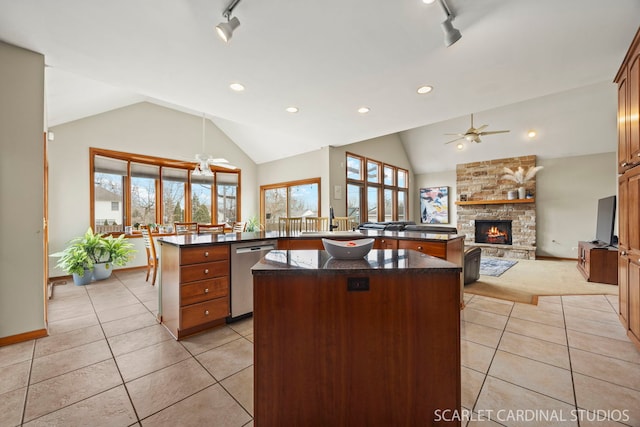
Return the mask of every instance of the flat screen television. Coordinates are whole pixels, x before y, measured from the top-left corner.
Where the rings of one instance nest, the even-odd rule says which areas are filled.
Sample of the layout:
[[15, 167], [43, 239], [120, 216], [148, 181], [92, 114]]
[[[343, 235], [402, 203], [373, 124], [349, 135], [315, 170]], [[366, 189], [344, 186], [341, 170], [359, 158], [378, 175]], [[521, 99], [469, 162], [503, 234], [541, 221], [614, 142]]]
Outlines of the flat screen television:
[[615, 244], [614, 237], [615, 216], [616, 210], [616, 195], [607, 197], [598, 200], [596, 239], [597, 243], [610, 246]]

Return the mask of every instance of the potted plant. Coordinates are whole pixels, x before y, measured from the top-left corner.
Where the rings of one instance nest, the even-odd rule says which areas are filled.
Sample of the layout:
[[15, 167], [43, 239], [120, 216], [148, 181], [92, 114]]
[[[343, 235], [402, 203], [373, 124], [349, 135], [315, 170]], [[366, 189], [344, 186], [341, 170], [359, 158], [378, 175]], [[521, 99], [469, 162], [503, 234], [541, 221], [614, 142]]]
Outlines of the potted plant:
[[[111, 235], [107, 235], [106, 237], [101, 237], [101, 241], [100, 260], [94, 263], [94, 278], [97, 280], [102, 280], [110, 277], [114, 266], [124, 266], [131, 260], [136, 250], [133, 249], [133, 245], [123, 234], [116, 238]], [[105, 257], [107, 261], [102, 261]]]
[[56, 266], [62, 269], [66, 272], [72, 274], [74, 283], [78, 286], [85, 285], [91, 282], [92, 277], [92, 273], [94, 266], [93, 262], [80, 242], [73, 242], [60, 253], [52, 254], [55, 256], [61, 256]]
[[245, 230], [247, 232], [258, 232], [261, 230], [262, 226], [257, 218], [257, 217], [254, 216], [247, 219]]

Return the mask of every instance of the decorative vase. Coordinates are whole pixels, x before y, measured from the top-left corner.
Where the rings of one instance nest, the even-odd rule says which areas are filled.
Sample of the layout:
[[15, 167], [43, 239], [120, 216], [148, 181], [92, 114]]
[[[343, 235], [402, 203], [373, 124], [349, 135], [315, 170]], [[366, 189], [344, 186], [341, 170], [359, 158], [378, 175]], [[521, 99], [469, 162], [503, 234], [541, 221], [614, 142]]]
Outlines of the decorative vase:
[[77, 286], [82, 286], [86, 285], [90, 283], [92, 279], [92, 272], [89, 270], [85, 270], [83, 276], [81, 276], [76, 273], [72, 273], [74, 284]]
[[525, 187], [522, 186], [518, 188], [518, 198], [521, 199], [525, 199], [526, 195], [526, 192]]
[[99, 280], [103, 280], [108, 279], [111, 275], [112, 271], [113, 271], [111, 263], [96, 263], [94, 265], [93, 278], [98, 281]]

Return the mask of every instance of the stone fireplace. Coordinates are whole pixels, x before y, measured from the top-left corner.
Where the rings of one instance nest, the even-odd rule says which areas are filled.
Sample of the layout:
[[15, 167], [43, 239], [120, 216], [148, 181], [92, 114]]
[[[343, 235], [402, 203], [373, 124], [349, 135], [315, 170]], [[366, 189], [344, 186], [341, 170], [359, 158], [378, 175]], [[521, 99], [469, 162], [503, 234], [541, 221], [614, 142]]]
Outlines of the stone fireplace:
[[[508, 192], [516, 189], [518, 185], [512, 181], [501, 179], [504, 167], [516, 170], [521, 165], [525, 171], [536, 163], [536, 156], [526, 156], [456, 165], [457, 185], [456, 192], [460, 201], [456, 201], [457, 209], [457, 224], [459, 233], [465, 235], [465, 246], [481, 246], [483, 255], [490, 256], [526, 259], [535, 259], [536, 241], [536, 231], [535, 178], [525, 184], [525, 189], [534, 196], [529, 199], [508, 199]], [[485, 221], [493, 222], [497, 230], [483, 230]], [[511, 230], [501, 230], [503, 224], [510, 224]], [[476, 235], [478, 228], [481, 228], [482, 236]], [[491, 236], [485, 238], [486, 234], [491, 231]]]

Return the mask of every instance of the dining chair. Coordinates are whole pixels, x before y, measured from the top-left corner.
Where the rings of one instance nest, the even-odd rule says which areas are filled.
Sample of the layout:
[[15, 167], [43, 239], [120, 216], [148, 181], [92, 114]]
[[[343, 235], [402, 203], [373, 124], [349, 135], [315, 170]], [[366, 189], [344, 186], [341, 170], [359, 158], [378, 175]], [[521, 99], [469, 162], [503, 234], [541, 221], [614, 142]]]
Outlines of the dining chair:
[[341, 231], [351, 231], [355, 228], [357, 224], [356, 223], [355, 218], [351, 217], [335, 217], [334, 220], [334, 225], [336, 230]]
[[328, 217], [304, 217], [304, 231], [329, 231], [329, 221]]
[[153, 268], [152, 285], [154, 287], [157, 275], [157, 271], [159, 260], [156, 251], [154, 242], [153, 237], [147, 225], [142, 225], [140, 227], [143, 238], [146, 251], [147, 261], [147, 273], [145, 281], [148, 281], [150, 273]]
[[233, 223], [232, 232], [238, 233], [239, 232], [244, 232], [246, 228], [246, 222], [242, 221], [237, 221]]
[[174, 222], [174, 230], [176, 234], [183, 234], [196, 233], [198, 232], [197, 227], [198, 223], [196, 222]]
[[225, 225], [223, 224], [202, 224], [198, 223], [197, 226], [197, 234], [204, 233], [219, 234], [223, 234], [225, 231]]

